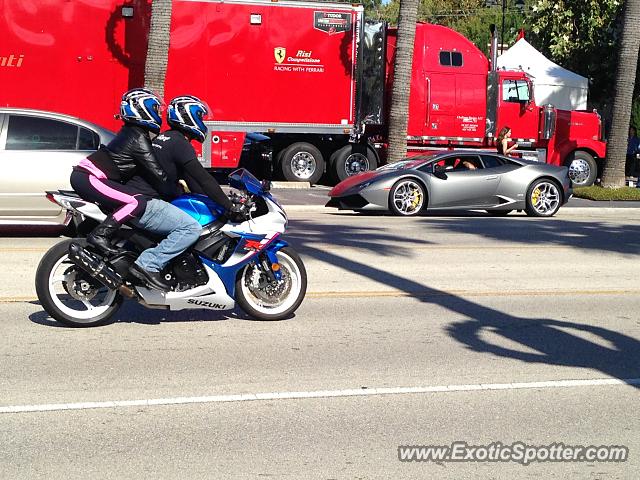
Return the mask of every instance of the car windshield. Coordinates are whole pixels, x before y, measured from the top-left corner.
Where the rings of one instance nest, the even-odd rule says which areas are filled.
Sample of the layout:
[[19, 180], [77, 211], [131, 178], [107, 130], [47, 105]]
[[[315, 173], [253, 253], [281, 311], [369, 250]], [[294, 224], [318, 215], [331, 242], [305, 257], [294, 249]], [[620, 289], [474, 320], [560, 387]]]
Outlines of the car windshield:
[[390, 171], [414, 168], [423, 164], [430, 159], [434, 155], [421, 155], [419, 156], [413, 157], [397, 162], [387, 164], [377, 169], [379, 171]]

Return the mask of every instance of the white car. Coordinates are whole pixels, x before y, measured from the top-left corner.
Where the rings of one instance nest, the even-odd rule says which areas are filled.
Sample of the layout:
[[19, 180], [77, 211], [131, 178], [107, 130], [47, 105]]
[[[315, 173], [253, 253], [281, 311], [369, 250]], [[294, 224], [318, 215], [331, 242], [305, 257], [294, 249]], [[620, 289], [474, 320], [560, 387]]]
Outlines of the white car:
[[50, 112], [18, 108], [0, 108], [0, 163], [1, 167], [0, 184], [0, 225], [25, 225], [62, 226], [68, 223], [67, 213], [58, 205], [48, 200], [45, 193], [47, 190], [70, 189], [69, 178], [73, 166], [98, 148], [100, 144], [106, 144], [114, 137], [113, 133], [99, 126], [72, 116]]

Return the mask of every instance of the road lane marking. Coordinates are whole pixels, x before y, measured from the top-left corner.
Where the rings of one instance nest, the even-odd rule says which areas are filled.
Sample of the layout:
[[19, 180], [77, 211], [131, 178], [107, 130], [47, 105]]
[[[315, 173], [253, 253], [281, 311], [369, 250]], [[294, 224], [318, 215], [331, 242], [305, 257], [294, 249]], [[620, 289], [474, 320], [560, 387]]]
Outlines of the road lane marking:
[[39, 247], [8, 247], [0, 248], [0, 253], [46, 253], [49, 249], [53, 247], [53, 245], [41, 248]]
[[337, 291], [315, 292], [307, 292], [306, 297], [315, 298], [355, 298], [378, 297], [416, 297], [421, 298], [443, 296], [478, 297], [493, 296], [506, 296], [510, 297], [521, 296], [529, 297], [544, 296], [596, 295], [606, 296], [627, 295], [640, 295], [640, 289], [626, 289], [622, 290], [564, 290], [542, 291], [538, 290], [530, 291], [520, 291], [516, 290], [508, 291], [503, 290], [491, 291], [476, 291], [462, 290], [440, 291], [422, 290], [424, 291], [392, 291]]
[[18, 303], [25, 302], [38, 301], [37, 297], [29, 297], [26, 296], [22, 297], [0, 297], [0, 303]]
[[404, 387], [359, 388], [336, 390], [298, 391], [236, 394], [187, 397], [176, 397], [149, 399], [43, 404], [0, 406], [0, 414], [98, 409], [136, 407], [147, 407], [165, 405], [174, 405], [262, 401], [352, 397], [361, 396], [406, 395], [447, 393], [477, 391], [514, 390], [565, 388], [594, 387], [632, 385], [640, 385], [640, 378], [626, 379], [617, 379], [604, 378], [600, 379], [564, 380], [529, 382], [451, 385]]
[[[447, 296], [472, 297], [531, 297], [585, 295], [612, 296], [635, 296], [640, 295], [640, 289], [624, 289], [622, 290], [586, 290], [520, 291], [516, 290], [508, 291], [501, 290], [491, 291], [471, 291], [467, 290], [435, 291], [427, 290], [405, 291], [395, 290], [373, 291], [369, 290], [361, 291], [329, 291], [307, 292], [305, 297], [310, 298], [363, 298], [406, 297], [423, 298]], [[38, 301], [37, 297], [19, 296], [0, 297], [0, 304], [16, 303]]]

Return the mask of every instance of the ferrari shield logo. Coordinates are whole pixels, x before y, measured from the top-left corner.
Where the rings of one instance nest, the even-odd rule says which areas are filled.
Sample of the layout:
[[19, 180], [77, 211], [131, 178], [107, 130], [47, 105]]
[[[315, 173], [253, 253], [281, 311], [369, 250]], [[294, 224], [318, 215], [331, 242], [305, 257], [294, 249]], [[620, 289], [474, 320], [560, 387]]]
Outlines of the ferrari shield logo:
[[286, 48], [282, 47], [275, 47], [274, 51], [274, 55], [277, 62], [280, 64], [283, 62], [286, 57]]

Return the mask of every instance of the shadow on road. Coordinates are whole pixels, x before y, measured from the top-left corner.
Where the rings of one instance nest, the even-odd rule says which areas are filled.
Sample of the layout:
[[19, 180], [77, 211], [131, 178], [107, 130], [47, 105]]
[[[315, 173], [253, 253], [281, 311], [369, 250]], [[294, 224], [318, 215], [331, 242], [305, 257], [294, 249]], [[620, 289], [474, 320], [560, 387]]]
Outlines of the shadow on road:
[[[412, 248], [403, 246], [408, 241], [404, 237], [375, 233], [376, 228], [338, 225], [315, 225], [308, 221], [294, 223], [298, 227], [289, 237], [305, 254], [315, 259], [404, 292], [408, 296], [418, 299], [426, 305], [439, 306], [467, 317], [466, 321], [453, 323], [447, 327], [448, 334], [471, 350], [532, 363], [588, 368], [624, 380], [640, 377], [640, 342], [632, 337], [601, 327], [546, 318], [526, 318], [509, 314], [419, 283], [331, 251], [331, 246], [337, 244], [368, 249], [381, 255], [380, 248], [387, 248], [393, 255], [406, 254]], [[505, 229], [505, 219], [484, 219], [480, 222], [425, 222], [425, 228], [436, 228], [485, 235], [501, 221], [500, 228], [493, 234], [494, 238], [530, 243], [535, 241], [572, 245], [588, 249], [606, 249], [626, 253], [635, 253], [640, 233], [635, 226], [631, 231], [605, 224], [590, 224], [552, 220], [548, 223], [535, 221], [522, 228], [522, 222], [513, 222], [514, 227]], [[519, 344], [529, 353], [492, 344], [482, 338], [488, 333]], [[369, 235], [377, 241], [368, 242]]]
[[[118, 311], [105, 326], [115, 323], [131, 323], [147, 325], [159, 325], [164, 323], [187, 322], [212, 322], [230, 320], [236, 320], [262, 322], [249, 316], [239, 308], [229, 311], [220, 312], [211, 310], [199, 309], [172, 311], [161, 309], [153, 309], [147, 308], [133, 301], [125, 301]], [[48, 327], [73, 328], [64, 325], [54, 320], [43, 309], [29, 315], [29, 320], [36, 324]], [[295, 318], [295, 314], [291, 317], [282, 321], [286, 321]]]
[[569, 221], [558, 219], [529, 219], [525, 221], [515, 218], [486, 218], [473, 221], [458, 219], [423, 218], [418, 220], [424, 224], [425, 228], [454, 233], [461, 233], [475, 235], [494, 240], [517, 242], [525, 244], [535, 244], [568, 246], [580, 249], [606, 251], [627, 254], [640, 254], [640, 225], [618, 225], [597, 221], [592, 222], [576, 221]]
[[[398, 256], [410, 256], [414, 246], [431, 244], [427, 241], [409, 238], [405, 235], [386, 232], [381, 227], [318, 223], [308, 220], [291, 221], [293, 228], [287, 238], [303, 254], [325, 263], [373, 280], [381, 284], [397, 289], [429, 306], [440, 306], [469, 319], [447, 326], [447, 333], [468, 349], [531, 363], [587, 368], [624, 380], [640, 377], [640, 342], [629, 336], [601, 327], [547, 318], [527, 318], [509, 314], [422, 284], [369, 264], [361, 263], [348, 256], [337, 253], [335, 246], [369, 250], [377, 255]], [[536, 242], [571, 246], [588, 250], [606, 250], [628, 254], [636, 253], [640, 244], [640, 228], [636, 226], [619, 227], [599, 222], [592, 223], [572, 222], [554, 219], [535, 220], [479, 218], [446, 220], [422, 218], [414, 220], [424, 223], [425, 229], [437, 229], [476, 235], [494, 239], [531, 244]], [[173, 312], [148, 309], [132, 302], [125, 302], [114, 321], [155, 325], [165, 322], [217, 321], [231, 319], [250, 320], [248, 316], [238, 309], [228, 314], [207, 311], [203, 319], [203, 310], [188, 310]], [[484, 339], [487, 332], [522, 346], [523, 350], [513, 349], [490, 343]], [[35, 323], [48, 326], [59, 325], [51, 320], [44, 311], [31, 314], [30, 319]], [[402, 223], [398, 223], [398, 231], [402, 232]]]

